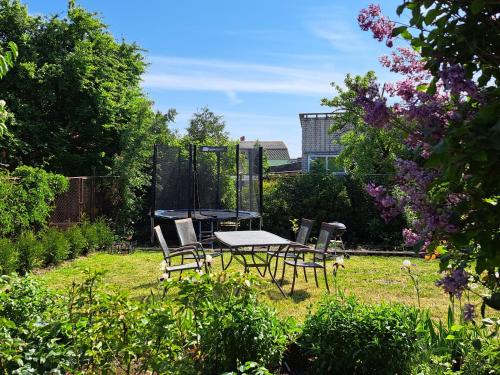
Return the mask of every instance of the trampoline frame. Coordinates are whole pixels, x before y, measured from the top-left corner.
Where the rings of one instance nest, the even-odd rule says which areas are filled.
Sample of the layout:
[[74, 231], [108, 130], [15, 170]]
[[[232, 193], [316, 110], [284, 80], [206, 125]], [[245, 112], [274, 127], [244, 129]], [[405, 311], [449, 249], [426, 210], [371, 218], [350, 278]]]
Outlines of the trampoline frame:
[[[189, 144], [188, 173], [189, 178], [188, 189], [189, 202], [187, 208], [183, 209], [169, 209], [167, 208], [159, 210], [156, 206], [156, 189], [157, 179], [158, 149], [159, 145], [155, 143], [153, 155], [153, 169], [151, 195], [151, 202], [152, 202], [150, 214], [151, 230], [151, 243], [154, 243], [154, 228], [156, 220], [176, 220], [175, 215], [161, 215], [160, 212], [187, 212], [187, 217], [192, 219], [198, 223], [198, 239], [201, 240], [203, 235], [202, 226], [203, 222], [209, 222], [210, 226], [210, 231], [213, 236], [215, 223], [217, 228], [221, 222], [236, 220], [235, 230], [238, 230], [240, 221], [249, 220], [249, 227], [252, 228], [252, 220], [259, 219], [259, 229], [262, 229], [263, 195], [263, 147], [258, 147], [258, 159], [259, 197], [258, 195], [259, 205], [258, 212], [254, 211], [240, 211], [240, 186], [242, 183], [240, 180], [240, 147], [238, 143], [235, 147], [236, 185], [236, 195], [235, 210], [231, 210], [221, 209], [220, 194], [220, 161], [222, 152], [227, 152], [228, 146], [200, 146]], [[197, 174], [197, 156], [198, 146], [201, 152], [211, 152], [216, 153], [216, 179], [217, 183], [216, 190], [216, 201], [215, 208], [203, 207], [196, 207], [196, 196], [198, 187]], [[230, 218], [207, 215], [202, 213], [213, 211], [235, 212], [235, 216]], [[251, 208], [253, 197], [252, 191], [254, 187], [253, 182], [253, 173], [249, 174], [250, 204]], [[253, 166], [254, 158], [249, 158], [249, 171]]]

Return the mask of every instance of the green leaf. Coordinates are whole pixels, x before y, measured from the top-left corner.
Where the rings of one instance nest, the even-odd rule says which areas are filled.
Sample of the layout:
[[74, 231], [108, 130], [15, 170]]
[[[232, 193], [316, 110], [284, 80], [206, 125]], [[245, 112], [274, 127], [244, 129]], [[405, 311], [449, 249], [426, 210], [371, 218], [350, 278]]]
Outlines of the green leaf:
[[426, 15], [424, 19], [426, 24], [428, 25], [432, 24], [435, 19], [440, 13], [440, 9], [434, 8], [430, 10], [429, 10]]
[[500, 197], [496, 196], [498, 197], [490, 198], [484, 198], [483, 200], [484, 202], [494, 206], [497, 206], [498, 202], [498, 200]]
[[404, 4], [399, 5], [396, 10], [397, 15], [400, 16], [406, 7], [406, 4], [402, 3]]
[[488, 156], [486, 152], [487, 151], [482, 150], [478, 150], [473, 156], [473, 160], [484, 162], [488, 160]]
[[485, 1], [483, 0], [473, 0], [471, 4], [471, 8], [472, 14], [476, 15], [482, 11], [485, 5]]
[[429, 85], [424, 83], [422, 84], [417, 85], [417, 88], [416, 86], [417, 91], [425, 92], [428, 89]]
[[392, 32], [392, 36], [395, 37], [399, 35], [408, 29], [407, 28], [406, 26], [400, 26], [395, 28], [394, 28]]
[[412, 40], [412, 38], [413, 38], [411, 34], [408, 30], [404, 30], [400, 35], [405, 39], [408, 40]]
[[500, 293], [498, 292], [493, 294], [491, 295], [493, 296], [484, 298], [484, 303], [488, 306], [496, 310], [500, 310]]
[[427, 94], [432, 95], [434, 95], [436, 92], [436, 78], [434, 78], [429, 85], [428, 89], [427, 90]]

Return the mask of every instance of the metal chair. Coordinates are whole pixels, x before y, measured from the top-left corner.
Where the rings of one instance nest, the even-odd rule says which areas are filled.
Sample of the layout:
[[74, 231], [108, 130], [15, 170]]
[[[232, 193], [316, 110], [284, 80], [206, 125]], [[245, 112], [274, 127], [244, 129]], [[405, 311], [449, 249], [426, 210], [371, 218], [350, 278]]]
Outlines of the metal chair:
[[[315, 282], [317, 287], [319, 287], [317, 276], [317, 269], [323, 269], [325, 282], [328, 292], [330, 292], [328, 282], [326, 269], [327, 251], [335, 228], [333, 225], [326, 223], [322, 223], [321, 226], [317, 242], [314, 249], [307, 247], [295, 248], [291, 248], [293, 258], [291, 261], [289, 255], [285, 255], [285, 258], [283, 268], [282, 280], [283, 280], [286, 266], [288, 265], [294, 267], [292, 286], [290, 294], [293, 294], [296, 276], [297, 276], [297, 268], [304, 268], [304, 273], [307, 268], [314, 269]], [[308, 262], [305, 258], [305, 254], [313, 254], [312, 260]]]
[[[299, 229], [296, 236], [295, 242], [290, 243], [290, 244], [286, 250], [288, 250], [291, 248], [302, 248], [306, 246], [310, 236], [314, 222], [315, 221], [302, 218]], [[272, 251], [268, 251], [267, 253], [269, 257], [276, 257], [276, 260], [274, 272], [274, 277], [276, 276], [278, 265], [278, 258], [294, 258], [294, 254], [286, 251], [281, 252], [277, 253]], [[307, 282], [307, 276], [304, 268], [304, 277]]]
[[[170, 250], [165, 240], [162, 232], [160, 226], [155, 226], [154, 231], [155, 235], [158, 242], [163, 251], [164, 259], [166, 263], [165, 271], [168, 277], [170, 277], [171, 272], [180, 271], [179, 278], [181, 277], [183, 271], [192, 269], [194, 270], [201, 271], [201, 267], [205, 262], [205, 271], [207, 271], [207, 267], [206, 262], [201, 261], [198, 255], [196, 246], [184, 246], [174, 249]], [[171, 259], [179, 256], [181, 257], [181, 264], [176, 265], [172, 265]], [[189, 263], [184, 263], [184, 259], [188, 256], [196, 261]]]
[[207, 252], [205, 248], [204, 250], [203, 243], [212, 243], [217, 240], [215, 237], [208, 238], [198, 241], [191, 217], [186, 219], [175, 220], [175, 224], [177, 232], [180, 242], [182, 246], [196, 246], [197, 250], [201, 250], [201, 254], [198, 255], [200, 259], [206, 260], [207, 254], [213, 258], [221, 256], [222, 266], [224, 269], [224, 262], [222, 254], [222, 251], [213, 251]]

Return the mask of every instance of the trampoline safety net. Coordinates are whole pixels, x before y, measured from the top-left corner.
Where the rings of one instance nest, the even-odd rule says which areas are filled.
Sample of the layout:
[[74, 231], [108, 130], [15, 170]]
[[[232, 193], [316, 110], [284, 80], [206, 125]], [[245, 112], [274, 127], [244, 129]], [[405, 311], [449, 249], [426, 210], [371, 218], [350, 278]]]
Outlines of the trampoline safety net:
[[155, 214], [159, 210], [182, 210], [204, 214], [202, 210], [223, 210], [234, 211], [238, 218], [238, 212], [247, 212], [254, 213], [253, 217], [260, 217], [262, 197], [261, 193], [262, 183], [262, 149], [241, 149], [237, 146], [222, 147], [208, 146], [169, 147], [164, 145], [155, 145], [153, 185], [153, 207]]

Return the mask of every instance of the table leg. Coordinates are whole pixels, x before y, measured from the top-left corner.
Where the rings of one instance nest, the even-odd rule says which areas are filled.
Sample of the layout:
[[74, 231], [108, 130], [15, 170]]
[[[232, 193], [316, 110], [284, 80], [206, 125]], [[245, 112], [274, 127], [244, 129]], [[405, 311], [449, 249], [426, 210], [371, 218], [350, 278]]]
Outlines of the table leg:
[[286, 247], [282, 245], [280, 245], [275, 253], [276, 254], [275, 256], [272, 256], [267, 264], [268, 269], [273, 282], [278, 288], [283, 296], [286, 297], [286, 295], [284, 291], [277, 281], [276, 282], [275, 276], [271, 270], [271, 261], [272, 257], [275, 257], [277, 263], [279, 259], [276, 255], [278, 254]]

